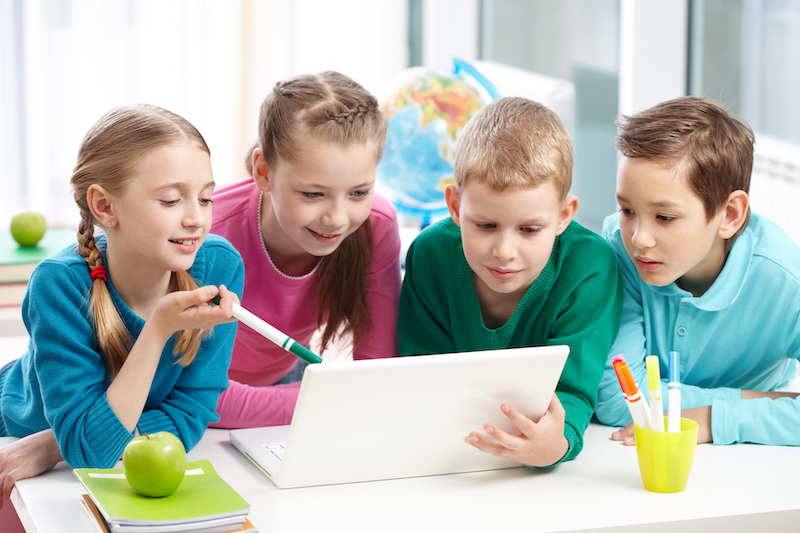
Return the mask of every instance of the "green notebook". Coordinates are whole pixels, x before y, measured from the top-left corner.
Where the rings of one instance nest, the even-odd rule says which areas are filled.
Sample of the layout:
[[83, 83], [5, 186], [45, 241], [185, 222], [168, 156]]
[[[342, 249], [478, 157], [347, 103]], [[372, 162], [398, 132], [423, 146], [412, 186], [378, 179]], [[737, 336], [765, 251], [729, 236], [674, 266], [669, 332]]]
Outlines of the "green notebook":
[[208, 459], [187, 463], [187, 473], [177, 491], [169, 496], [161, 498], [151, 498], [142, 496], [134, 492], [126, 481], [122, 468], [106, 469], [74, 469], [74, 473], [85, 487], [100, 512], [112, 526], [126, 524], [147, 525], [190, 524], [225, 517], [242, 516], [242, 522], [249, 512], [249, 505], [240, 495], [218, 476]]
[[39, 262], [50, 257], [68, 246], [77, 243], [76, 230], [72, 229], [48, 229], [39, 244], [33, 247], [20, 247], [13, 239], [9, 231], [0, 232], [0, 283], [16, 283], [27, 282], [32, 271]]

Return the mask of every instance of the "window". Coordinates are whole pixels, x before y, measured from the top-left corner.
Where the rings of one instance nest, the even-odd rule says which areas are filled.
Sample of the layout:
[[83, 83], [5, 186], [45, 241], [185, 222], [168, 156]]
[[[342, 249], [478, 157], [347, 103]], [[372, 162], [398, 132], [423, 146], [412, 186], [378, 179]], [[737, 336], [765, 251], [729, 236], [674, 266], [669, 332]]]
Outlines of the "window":
[[575, 158], [572, 192], [582, 201], [575, 220], [599, 233], [604, 218], [616, 210], [615, 200], [616, 152], [614, 145], [619, 98], [620, 0], [566, 0], [555, 2], [548, 0], [484, 0], [481, 7], [480, 54], [482, 59], [495, 61], [571, 82], [575, 89], [574, 123], [571, 129]]
[[756, 143], [754, 167], [751, 183], [752, 209], [770, 218], [783, 227], [796, 241], [800, 243], [800, 218], [797, 214], [796, 201], [800, 196], [800, 59], [800, 3], [790, 0], [692, 0], [690, 11], [690, 94], [718, 101], [746, 120], [755, 132]]

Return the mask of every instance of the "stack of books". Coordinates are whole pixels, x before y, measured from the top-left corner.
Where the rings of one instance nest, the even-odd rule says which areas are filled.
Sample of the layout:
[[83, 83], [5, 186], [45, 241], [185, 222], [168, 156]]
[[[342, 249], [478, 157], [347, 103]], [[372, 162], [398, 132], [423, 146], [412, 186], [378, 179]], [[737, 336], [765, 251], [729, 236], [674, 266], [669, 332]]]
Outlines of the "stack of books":
[[257, 533], [248, 518], [250, 506], [232, 487], [219, 477], [208, 460], [201, 460], [187, 463], [186, 475], [178, 489], [168, 497], [152, 498], [139, 495], [127, 484], [122, 468], [106, 469], [75, 469], [74, 473], [87, 491], [81, 503], [100, 533], [160, 533], [164, 532], [185, 533]]
[[38, 263], [60, 251], [68, 246], [77, 242], [75, 229], [48, 229], [39, 244], [33, 247], [20, 247], [14, 240], [9, 232], [0, 232], [0, 307], [15, 306], [21, 305], [26, 292], [28, 282], [31, 274]]

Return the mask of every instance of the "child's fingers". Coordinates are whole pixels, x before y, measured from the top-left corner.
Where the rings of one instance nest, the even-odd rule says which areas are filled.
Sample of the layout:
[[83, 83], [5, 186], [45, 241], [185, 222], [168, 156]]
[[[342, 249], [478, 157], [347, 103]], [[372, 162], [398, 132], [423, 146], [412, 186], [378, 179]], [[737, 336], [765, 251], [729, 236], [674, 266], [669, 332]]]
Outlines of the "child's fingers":
[[512, 451], [491, 439], [483, 437], [483, 436], [476, 432], [472, 432], [464, 441], [481, 451], [500, 457], [507, 458], [512, 455]]
[[508, 404], [501, 404], [501, 410], [506, 416], [520, 431], [523, 435], [530, 436], [535, 430], [535, 425], [533, 421], [519, 412]]
[[612, 433], [611, 440], [618, 441], [622, 441], [626, 445], [631, 445], [635, 444], [634, 427], [632, 423]]
[[[209, 307], [205, 303], [212, 298], [216, 291], [215, 287], [208, 286], [189, 291], [176, 291], [168, 294], [160, 299], [157, 307], [160, 311], [161, 320], [171, 321], [183, 315], [197, 314], [199, 307]], [[176, 329], [183, 329], [183, 327], [179, 327]]]
[[233, 303], [239, 304], [239, 297], [233, 292], [228, 290], [224, 285], [220, 285], [218, 291], [219, 299], [216, 300], [217, 304], [212, 306], [208, 306], [212, 312], [212, 316], [219, 322], [233, 322], [236, 320], [233, 316]]
[[10, 472], [5, 475], [3, 482], [2, 495], [2, 499], [0, 499], [0, 508], [2, 508], [3, 500], [8, 500], [13, 489], [15, 484], [15, 476]]
[[233, 292], [227, 289], [227, 287], [223, 285], [219, 285], [219, 292], [222, 299], [229, 299], [231, 302], [239, 304], [240, 301], [237, 295]]
[[[200, 328], [223, 322], [232, 317], [232, 305], [235, 295], [222, 286], [218, 287], [209, 285], [190, 291], [178, 291], [168, 295], [175, 298], [178, 306], [182, 310], [179, 314], [185, 320], [189, 320], [192, 324], [185, 324], [183, 328]], [[213, 298], [220, 293], [220, 305], [209, 305], [209, 301]]]
[[219, 308], [215, 310], [229, 318], [232, 314], [232, 306], [234, 299], [235, 295], [230, 291], [223, 285], [220, 285], [218, 291], [220, 298], [216, 307]]
[[171, 293], [174, 297], [184, 309], [194, 306], [196, 306], [207, 303], [212, 298], [216, 295], [218, 291], [216, 287], [212, 285], [204, 286], [191, 291], [178, 291]]
[[518, 450], [523, 445], [522, 436], [512, 435], [492, 424], [486, 424], [483, 428], [499, 446], [510, 451]]

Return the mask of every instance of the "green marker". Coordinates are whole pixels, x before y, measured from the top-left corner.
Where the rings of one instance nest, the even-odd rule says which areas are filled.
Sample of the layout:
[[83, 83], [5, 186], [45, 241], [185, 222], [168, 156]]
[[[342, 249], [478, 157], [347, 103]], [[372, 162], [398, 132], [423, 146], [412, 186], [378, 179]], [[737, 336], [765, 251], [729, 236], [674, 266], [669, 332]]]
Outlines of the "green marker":
[[[245, 324], [283, 349], [293, 354], [309, 363], [321, 363], [322, 359], [304, 346], [255, 315], [234, 302], [232, 312], [233, 317]], [[210, 301], [218, 305], [220, 301], [219, 294]]]

